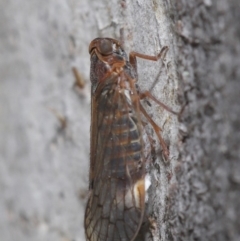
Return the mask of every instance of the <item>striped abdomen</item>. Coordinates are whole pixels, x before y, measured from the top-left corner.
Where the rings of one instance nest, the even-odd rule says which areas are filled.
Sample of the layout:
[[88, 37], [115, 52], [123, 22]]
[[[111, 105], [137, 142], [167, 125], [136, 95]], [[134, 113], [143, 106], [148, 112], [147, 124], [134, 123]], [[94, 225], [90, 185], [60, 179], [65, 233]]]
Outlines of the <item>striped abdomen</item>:
[[[100, 100], [99, 111], [104, 113], [102, 113], [101, 131], [102, 141], [101, 139], [98, 141], [102, 142], [102, 147], [104, 151], [102, 158], [104, 164], [103, 168], [106, 173], [111, 176], [115, 176], [117, 178], [126, 178], [129, 174], [131, 177], [131, 182], [134, 183], [134, 179], [142, 177], [142, 146], [141, 127], [139, 117], [132, 105], [130, 105], [127, 99], [125, 92], [119, 93], [111, 90], [109, 94], [104, 96], [103, 99], [106, 101], [103, 101], [104, 105], [102, 105]], [[114, 101], [117, 94], [118, 101]]]

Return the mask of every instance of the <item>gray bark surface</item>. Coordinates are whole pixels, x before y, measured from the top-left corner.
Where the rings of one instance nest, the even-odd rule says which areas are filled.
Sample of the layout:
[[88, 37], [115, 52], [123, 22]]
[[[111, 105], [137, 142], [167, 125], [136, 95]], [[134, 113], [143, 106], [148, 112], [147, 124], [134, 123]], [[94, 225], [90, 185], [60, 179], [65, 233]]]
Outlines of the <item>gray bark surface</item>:
[[239, 104], [240, 76], [239, 68], [240, 64], [240, 39], [239, 14], [240, 6], [238, 1], [173, 1], [174, 10], [173, 17], [178, 35], [178, 52], [177, 59], [178, 65], [179, 81], [182, 85], [183, 93], [182, 98], [186, 105], [182, 118], [184, 125], [184, 131], [182, 135], [181, 156], [176, 174], [177, 180], [177, 185], [174, 191], [176, 195], [171, 201], [170, 215], [172, 218], [170, 232], [171, 240], [235, 240], [240, 240], [239, 206], [240, 202], [240, 160], [239, 141], [240, 135], [239, 130], [240, 124], [239, 120], [240, 112]]
[[[56, 241], [85, 241], [83, 223], [88, 186], [90, 115], [90, 93], [88, 44], [96, 37], [108, 37], [119, 38], [119, 29], [124, 28], [124, 44], [127, 52], [134, 51], [150, 55], [156, 55], [164, 45], [170, 47], [165, 60], [156, 62], [138, 60], [139, 84], [142, 90], [149, 90], [157, 79], [151, 93], [174, 110], [183, 110], [179, 118], [175, 116], [153, 103], [147, 110], [163, 130], [162, 135], [170, 149], [170, 158], [165, 162], [158, 151], [160, 147], [156, 143], [157, 159], [150, 166], [151, 180], [147, 212], [151, 222], [150, 232], [152, 240], [228, 240], [235, 241], [240, 240], [239, 202], [240, 198], [240, 152], [239, 148], [240, 136], [240, 107], [240, 70], [240, 32], [239, 17], [240, 7], [237, 0], [220, 0], [215, 3], [210, 0], [198, 1], [191, 0], [169, 1], [158, 0], [148, 1], [92, 0], [24, 1], [0, 0], [0, 192], [0, 241], [7, 241]], [[86, 82], [86, 86], [82, 90], [74, 87], [75, 80], [71, 70], [73, 66], [77, 67]]]

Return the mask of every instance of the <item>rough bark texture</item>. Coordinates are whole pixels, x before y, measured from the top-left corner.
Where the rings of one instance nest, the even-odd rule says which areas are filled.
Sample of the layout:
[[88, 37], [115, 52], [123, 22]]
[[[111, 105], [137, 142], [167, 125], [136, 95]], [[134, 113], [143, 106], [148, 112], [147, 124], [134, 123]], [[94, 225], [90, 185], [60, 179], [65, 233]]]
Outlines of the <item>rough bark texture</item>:
[[[240, 240], [239, 204], [240, 196], [240, 152], [239, 148], [240, 134], [240, 110], [239, 106], [240, 76], [240, 33], [239, 16], [240, 8], [238, 0], [220, 0], [216, 2], [187, 0], [122, 1], [118, 0], [68, 0], [48, 1], [0, 0], [0, 197], [0, 240], [9, 241], [84, 240], [83, 220], [88, 184], [90, 109], [90, 94], [88, 45], [93, 38], [106, 36], [119, 39], [119, 29], [124, 27], [124, 38], [126, 51], [132, 50], [147, 54], [154, 55], [165, 45], [170, 46], [165, 61], [154, 63], [150, 61], [138, 60], [139, 84], [142, 90], [149, 90], [158, 75], [157, 81], [151, 93], [174, 110], [180, 110], [181, 106], [185, 106], [179, 119], [153, 103], [152, 107], [148, 108], [154, 119], [163, 129], [163, 136], [170, 147], [170, 156], [168, 161], [164, 163], [160, 154], [151, 167], [152, 185], [149, 192], [148, 214], [151, 218], [152, 226], [151, 231], [153, 240], [230, 240], [235, 241]], [[78, 92], [74, 85], [74, 78], [71, 70], [71, 66], [76, 66], [86, 81], [86, 87]]]
[[239, 149], [240, 127], [239, 117], [240, 113], [239, 103], [240, 79], [239, 67], [240, 63], [240, 35], [239, 14], [240, 6], [239, 1], [227, 1], [223, 0], [214, 2], [210, 1], [171, 1], [174, 8], [172, 15], [178, 35], [178, 53], [177, 57], [179, 80], [183, 88], [183, 102], [187, 103], [182, 119], [185, 125], [182, 140], [181, 156], [176, 174], [177, 180], [177, 185], [175, 190], [176, 198], [171, 200], [172, 207], [170, 212], [172, 217], [171, 228], [171, 240], [235, 240], [240, 240], [239, 204], [240, 196], [240, 153]]

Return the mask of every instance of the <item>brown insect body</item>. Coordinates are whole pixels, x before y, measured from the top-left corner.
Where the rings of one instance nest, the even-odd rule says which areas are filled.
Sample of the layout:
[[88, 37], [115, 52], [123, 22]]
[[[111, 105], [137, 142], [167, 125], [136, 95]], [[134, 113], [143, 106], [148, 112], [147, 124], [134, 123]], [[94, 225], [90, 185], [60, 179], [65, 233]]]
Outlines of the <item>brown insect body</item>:
[[141, 57], [146, 59], [157, 60], [157, 57], [143, 55], [133, 52], [130, 55], [130, 62], [128, 61], [127, 56], [118, 41], [108, 38], [97, 38], [92, 41], [89, 47], [89, 51], [91, 56], [91, 69], [90, 76], [92, 85], [91, 136], [91, 149], [90, 172], [89, 176], [91, 193], [87, 205], [85, 215], [85, 227], [86, 237], [88, 241], [130, 241], [134, 240], [142, 223], [144, 213], [145, 201], [145, 178], [146, 174], [145, 163], [151, 159], [151, 150], [143, 139], [146, 135], [141, 118], [141, 113], [147, 117], [157, 132], [162, 129], [157, 129], [156, 125], [143, 110], [140, 101], [140, 96], [136, 83], [137, 79], [136, 66], [136, 56]]

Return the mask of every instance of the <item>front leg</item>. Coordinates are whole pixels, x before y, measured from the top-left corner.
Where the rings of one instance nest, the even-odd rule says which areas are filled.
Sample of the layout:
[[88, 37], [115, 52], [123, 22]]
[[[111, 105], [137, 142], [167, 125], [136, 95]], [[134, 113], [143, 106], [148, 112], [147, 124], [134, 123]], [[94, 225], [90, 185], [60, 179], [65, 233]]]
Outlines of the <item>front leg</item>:
[[137, 59], [136, 57], [148, 60], [155, 61], [159, 60], [162, 56], [163, 58], [165, 57], [167, 52], [168, 52], [168, 46], [164, 46], [161, 50], [157, 56], [152, 56], [143, 54], [136, 52], [130, 52], [129, 57], [129, 61], [132, 66], [134, 69], [137, 74]]

